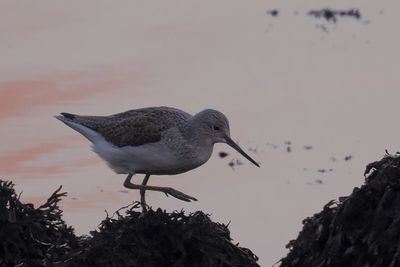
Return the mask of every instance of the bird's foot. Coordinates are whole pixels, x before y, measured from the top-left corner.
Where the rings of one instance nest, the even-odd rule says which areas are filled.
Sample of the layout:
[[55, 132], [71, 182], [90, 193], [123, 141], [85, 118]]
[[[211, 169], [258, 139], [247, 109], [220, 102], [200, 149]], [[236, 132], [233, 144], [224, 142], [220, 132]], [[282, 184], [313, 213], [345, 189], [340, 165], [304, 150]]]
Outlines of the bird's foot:
[[145, 213], [149, 210], [147, 209], [151, 207], [149, 206], [148, 206], [146, 202], [140, 202], [140, 204], [142, 208], [142, 213]]
[[168, 196], [170, 195], [178, 199], [188, 202], [193, 201], [197, 201], [197, 199], [191, 196], [185, 194], [179, 191], [169, 187], [166, 188], [162, 191]]

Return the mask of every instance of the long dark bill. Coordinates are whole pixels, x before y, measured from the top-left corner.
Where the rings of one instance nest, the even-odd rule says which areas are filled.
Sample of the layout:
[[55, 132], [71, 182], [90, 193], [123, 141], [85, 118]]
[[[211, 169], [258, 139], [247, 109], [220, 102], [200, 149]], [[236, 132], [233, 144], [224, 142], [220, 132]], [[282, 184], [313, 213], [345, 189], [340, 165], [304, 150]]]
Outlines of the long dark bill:
[[229, 136], [225, 136], [226, 143], [237, 151], [241, 154], [247, 159], [251, 162], [258, 167], [260, 167], [258, 163], [243, 151]]

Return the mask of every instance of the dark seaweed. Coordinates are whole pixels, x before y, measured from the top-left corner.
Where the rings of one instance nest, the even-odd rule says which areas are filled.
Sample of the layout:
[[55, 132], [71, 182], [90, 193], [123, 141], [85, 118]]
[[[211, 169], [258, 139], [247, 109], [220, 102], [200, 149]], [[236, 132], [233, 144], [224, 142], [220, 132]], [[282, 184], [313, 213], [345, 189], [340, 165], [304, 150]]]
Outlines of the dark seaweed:
[[296, 240], [291, 240], [287, 246], [290, 250], [287, 256], [280, 261], [282, 267], [299, 267], [320, 266], [329, 267], [350, 266], [354, 267], [369, 266], [379, 267], [400, 266], [400, 156], [387, 154], [382, 160], [374, 162], [368, 165], [365, 172], [366, 177], [364, 185], [360, 188], [355, 188], [350, 196], [341, 198], [337, 201], [331, 201], [325, 205], [322, 211], [303, 221], [303, 228]]
[[224, 266], [258, 266], [258, 258], [248, 249], [233, 243], [227, 225], [218, 223], [212, 222], [209, 215], [199, 211], [186, 215], [183, 211], [168, 213], [160, 209], [155, 210], [151, 209], [145, 213], [135, 211], [140, 209], [140, 203], [137, 202], [129, 208], [125, 208], [125, 216], [121, 215], [121, 211], [117, 211], [113, 216], [107, 216], [101, 223], [98, 230], [92, 231], [89, 236], [75, 236], [72, 228], [66, 225], [62, 218], [62, 212], [57, 204], [66, 193], [60, 193], [61, 187], [52, 194], [46, 203], [37, 208], [30, 204], [22, 204], [14, 189], [14, 185], [10, 182], [0, 180], [0, 266], [144, 266], [148, 267], [157, 266]]

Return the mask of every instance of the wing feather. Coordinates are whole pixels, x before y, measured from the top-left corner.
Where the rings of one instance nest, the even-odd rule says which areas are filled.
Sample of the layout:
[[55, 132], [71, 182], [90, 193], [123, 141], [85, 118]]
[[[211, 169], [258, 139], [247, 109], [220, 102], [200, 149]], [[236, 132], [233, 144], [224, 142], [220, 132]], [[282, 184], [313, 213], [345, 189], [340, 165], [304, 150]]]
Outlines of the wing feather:
[[172, 127], [176, 127], [180, 130], [183, 130], [185, 124], [188, 119], [190, 119], [191, 115], [178, 109], [165, 107], [157, 107], [153, 108], [147, 108], [132, 110], [109, 116], [81, 116], [67, 113], [63, 113], [64, 117], [89, 128], [97, 132], [105, 138], [109, 142], [119, 147], [128, 146], [139, 146], [148, 143], [152, 143], [160, 141], [162, 137], [162, 132]]

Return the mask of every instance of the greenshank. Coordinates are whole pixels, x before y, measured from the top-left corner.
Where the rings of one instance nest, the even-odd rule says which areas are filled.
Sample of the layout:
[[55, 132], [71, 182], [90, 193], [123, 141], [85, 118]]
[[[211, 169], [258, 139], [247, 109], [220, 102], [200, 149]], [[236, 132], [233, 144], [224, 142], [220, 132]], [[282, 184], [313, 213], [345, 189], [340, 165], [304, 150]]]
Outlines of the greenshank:
[[[140, 190], [142, 207], [146, 211], [145, 190], [159, 191], [181, 200], [189, 202], [197, 199], [172, 188], [146, 185], [151, 175], [173, 175], [183, 173], [198, 167], [209, 160], [215, 143], [226, 143], [237, 151], [255, 165], [259, 167], [258, 163], [247, 154], [231, 139], [228, 119], [223, 113], [212, 109], [206, 109], [193, 116], [179, 109], [168, 107], [151, 107], [147, 108], [136, 109], [108, 116], [84, 116], [67, 113], [55, 117], [87, 138], [92, 144], [93, 151], [99, 155], [118, 174], [127, 174], [124, 184], [126, 188]], [[145, 174], [142, 184], [132, 184], [131, 179], [134, 174]]]

